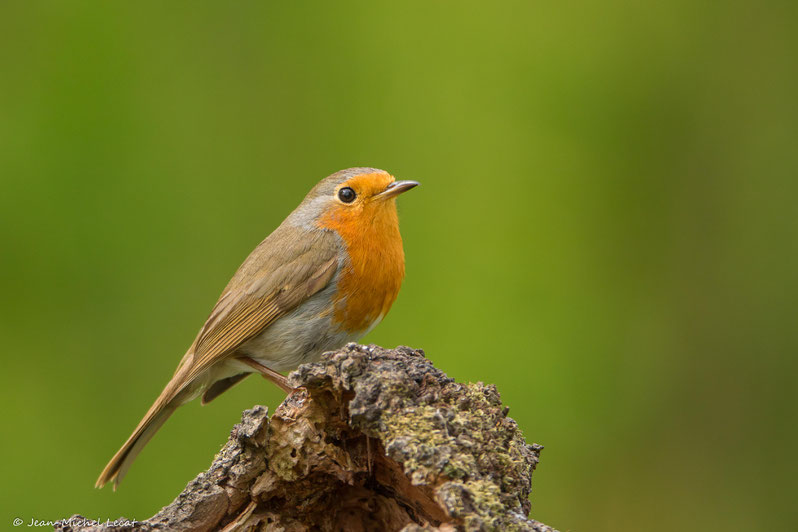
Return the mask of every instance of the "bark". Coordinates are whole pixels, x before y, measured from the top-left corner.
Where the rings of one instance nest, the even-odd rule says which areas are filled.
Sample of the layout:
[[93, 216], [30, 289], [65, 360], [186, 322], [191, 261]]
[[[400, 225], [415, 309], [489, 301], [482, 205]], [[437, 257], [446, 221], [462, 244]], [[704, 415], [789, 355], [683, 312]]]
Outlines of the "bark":
[[480, 383], [458, 384], [434, 367], [421, 350], [400, 347], [394, 350], [350, 344], [339, 351], [325, 354], [320, 362], [303, 365], [289, 376], [291, 384], [300, 389], [285, 399], [270, 419], [263, 405], [246, 411], [208, 470], [198, 475], [172, 503], [148, 520], [109, 526], [82, 522], [79, 515], [55, 527], [60, 531], [188, 530], [268, 530], [292, 532], [315, 530], [400, 530], [404, 531], [503, 530], [552, 531], [548, 526], [528, 518], [531, 477], [543, 446], [526, 443], [514, 420], [508, 417], [495, 386]]

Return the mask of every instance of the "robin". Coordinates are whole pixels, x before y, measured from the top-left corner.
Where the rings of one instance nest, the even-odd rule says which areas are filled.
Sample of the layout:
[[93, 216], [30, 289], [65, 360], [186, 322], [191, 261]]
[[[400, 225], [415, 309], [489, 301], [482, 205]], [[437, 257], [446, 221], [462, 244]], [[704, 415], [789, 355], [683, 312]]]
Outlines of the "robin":
[[112, 480], [115, 490], [140, 451], [177, 408], [201, 395], [204, 405], [252, 373], [259, 373], [288, 393], [293, 390], [280, 372], [294, 369], [300, 364], [317, 360], [323, 352], [338, 348], [367, 334], [383, 319], [396, 299], [405, 273], [404, 256], [395, 201], [398, 195], [418, 185], [416, 181], [398, 181], [385, 171], [372, 168], [350, 168], [330, 175], [317, 184], [280, 226], [256, 247], [233, 276], [170, 380], [126, 442], [105, 467], [95, 485], [100, 488]]

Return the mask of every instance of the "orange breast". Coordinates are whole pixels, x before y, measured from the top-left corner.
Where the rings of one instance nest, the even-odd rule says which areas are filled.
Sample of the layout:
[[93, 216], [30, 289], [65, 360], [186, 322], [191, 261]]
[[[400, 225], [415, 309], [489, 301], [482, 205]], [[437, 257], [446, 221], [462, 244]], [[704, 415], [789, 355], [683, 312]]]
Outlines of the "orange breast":
[[350, 332], [364, 332], [388, 312], [398, 294], [405, 272], [404, 255], [395, 201], [373, 201], [357, 210], [337, 209], [330, 212], [319, 221], [321, 226], [338, 232], [347, 246], [349, 261], [340, 273], [334, 309], [334, 321]]

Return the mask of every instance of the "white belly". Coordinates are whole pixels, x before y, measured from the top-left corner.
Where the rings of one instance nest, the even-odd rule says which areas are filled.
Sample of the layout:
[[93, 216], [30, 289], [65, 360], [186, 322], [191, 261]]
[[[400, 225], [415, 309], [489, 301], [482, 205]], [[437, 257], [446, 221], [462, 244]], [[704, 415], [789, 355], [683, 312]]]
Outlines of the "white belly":
[[[382, 316], [369, 325], [368, 329], [354, 333], [342, 331], [332, 321], [332, 316], [324, 311], [328, 309], [334, 287], [328, 286], [291, 312], [281, 317], [256, 336], [243, 343], [236, 351], [236, 356], [247, 355], [263, 365], [279, 372], [291, 371], [301, 364], [318, 360], [322, 353], [340, 348], [348, 342], [356, 341], [373, 329], [381, 320]], [[234, 358], [230, 357], [215, 364], [198, 381], [192, 398], [218, 380], [239, 374], [255, 372], [252, 367]]]
[[241, 345], [237, 351], [247, 355], [264, 365], [276, 371], [292, 370], [301, 364], [318, 360], [322, 353], [339, 348], [348, 342], [357, 340], [364, 335], [365, 331], [352, 334], [339, 330], [336, 324], [332, 323], [331, 315], [323, 312], [328, 308], [334, 287], [330, 286], [309, 299], [293, 311], [275, 321], [260, 334]]

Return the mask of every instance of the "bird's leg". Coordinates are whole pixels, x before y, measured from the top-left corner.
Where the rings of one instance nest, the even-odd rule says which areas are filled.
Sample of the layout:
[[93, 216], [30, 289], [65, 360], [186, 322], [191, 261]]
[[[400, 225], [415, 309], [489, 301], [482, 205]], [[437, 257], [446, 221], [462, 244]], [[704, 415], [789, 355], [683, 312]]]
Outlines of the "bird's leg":
[[295, 391], [292, 387], [288, 385], [287, 378], [281, 374], [271, 369], [249, 357], [241, 357], [240, 360], [253, 368], [263, 376], [263, 377], [276, 385], [288, 394], [289, 394]]

